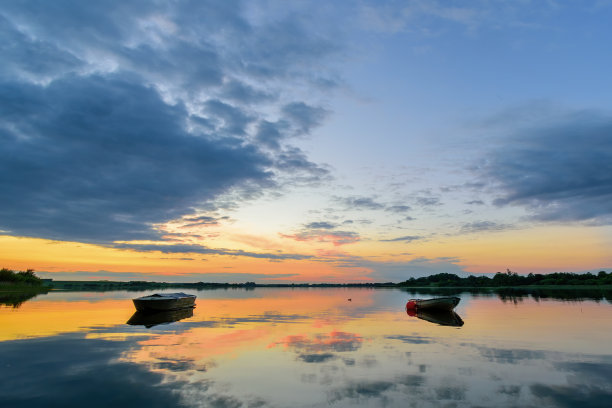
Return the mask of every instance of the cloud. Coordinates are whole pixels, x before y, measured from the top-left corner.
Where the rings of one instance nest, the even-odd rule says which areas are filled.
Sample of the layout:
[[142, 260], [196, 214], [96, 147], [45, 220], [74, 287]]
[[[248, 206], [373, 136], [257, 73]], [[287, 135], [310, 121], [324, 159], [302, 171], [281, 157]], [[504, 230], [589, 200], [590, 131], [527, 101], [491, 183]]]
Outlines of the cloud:
[[390, 239], [383, 239], [378, 241], [385, 242], [399, 242], [401, 241], [406, 242], [410, 242], [424, 238], [421, 236], [401, 236], [403, 237], [399, 237]]
[[231, 79], [222, 85], [219, 94], [222, 99], [228, 100], [242, 104], [250, 104], [260, 102], [267, 102], [275, 98], [274, 96], [268, 92], [254, 87], [249, 84], [239, 81], [235, 79]]
[[378, 405], [383, 406], [387, 405], [387, 401], [385, 397], [385, 392], [397, 389], [397, 384], [391, 381], [373, 380], [362, 380], [360, 381], [351, 381], [346, 385], [328, 392], [328, 399], [332, 404], [345, 399], [360, 400], [380, 399], [383, 401], [376, 404], [372, 403], [371, 405]]
[[385, 208], [383, 204], [376, 202], [373, 198], [369, 197], [360, 197], [357, 196], [353, 197], [335, 197], [334, 200], [351, 209], [364, 210], [377, 210]]
[[325, 109], [318, 107], [309, 106], [303, 102], [292, 102], [282, 107], [282, 112], [293, 124], [299, 134], [308, 134], [311, 130], [313, 128], [321, 124], [327, 113]]
[[490, 221], [474, 221], [476, 222], [467, 223], [461, 226], [460, 231], [461, 234], [470, 233], [489, 231], [500, 231], [510, 229], [514, 226], [507, 224], [502, 224]]
[[524, 360], [528, 360], [532, 361], [538, 359], [545, 359], [546, 357], [545, 352], [537, 350], [511, 349], [503, 349], [478, 346], [478, 350], [482, 356], [484, 358], [489, 361], [507, 364], [517, 364]]
[[[290, 138], [309, 133], [325, 119], [328, 111], [307, 100], [295, 100], [294, 86], [320, 81], [329, 73], [325, 63], [340, 47], [321, 31], [310, 32], [307, 19], [288, 14], [268, 21], [253, 21], [240, 2], [108, 2], [101, 6], [69, 0], [59, 0], [52, 4], [31, 1], [4, 3], [0, 7], [0, 44], [3, 60], [0, 69], [0, 184], [5, 199], [0, 204], [0, 228], [16, 235], [102, 243], [116, 240], [154, 239], [160, 236], [153, 226], [205, 208], [216, 208], [215, 201], [231, 193], [235, 203], [218, 203], [228, 207], [286, 183], [313, 182], [329, 177], [326, 169], [310, 161], [304, 152], [290, 144]], [[311, 74], [315, 65], [319, 75]]]
[[241, 250], [219, 249], [214, 249], [195, 244], [170, 244], [166, 243], [152, 244], [118, 243], [112, 245], [113, 248], [122, 249], [127, 249], [140, 252], [151, 252], [174, 253], [194, 253], [216, 255], [222, 255], [237, 256], [277, 260], [285, 260], [290, 259], [297, 260], [309, 259], [314, 258], [310, 255], [294, 254], [270, 253], [258, 253]]
[[612, 224], [612, 117], [596, 112], [583, 111], [566, 113], [561, 117], [547, 118], [547, 125], [532, 126], [507, 139], [504, 145], [490, 153], [486, 160], [477, 170], [480, 176], [494, 187], [499, 194], [494, 202], [498, 206], [515, 205], [524, 207], [530, 211], [532, 220], [561, 222], [576, 221], [598, 224]]
[[358, 232], [349, 231], [335, 230], [338, 225], [330, 222], [322, 221], [306, 223], [301, 230], [292, 234], [278, 234], [282, 237], [292, 239], [296, 241], [305, 241], [330, 242], [335, 246], [339, 246], [359, 242], [361, 238]]
[[281, 141], [286, 138], [287, 134], [286, 133], [289, 128], [289, 126], [285, 121], [271, 122], [263, 120], [258, 124], [257, 132], [255, 136], [256, 141], [261, 144], [270, 149], [277, 150], [281, 149]]
[[254, 118], [248, 115], [245, 111], [241, 109], [216, 99], [207, 100], [203, 105], [206, 113], [206, 117], [214, 117], [220, 124], [216, 126], [217, 134], [232, 136], [242, 136], [246, 134], [246, 127], [252, 122]]
[[280, 234], [281, 237], [288, 238], [298, 241], [307, 241], [330, 242], [335, 246], [339, 246], [358, 242], [361, 238], [357, 232], [345, 231], [331, 231], [327, 229], [313, 229], [311, 230], [307, 230], [294, 234]]
[[353, 333], [337, 331], [331, 331], [333, 332], [317, 334], [311, 337], [304, 335], [290, 335], [270, 345], [270, 347], [281, 345], [300, 354], [311, 354], [315, 353], [319, 354], [333, 352], [349, 352], [358, 350], [361, 346], [363, 342], [363, 338], [357, 334]]
[[[181, 396], [175, 391], [183, 387], [186, 383], [165, 379], [162, 373], [154, 372], [140, 364], [121, 361], [121, 356], [128, 348], [137, 346], [137, 337], [121, 342], [84, 338], [73, 335], [61, 335], [52, 337], [4, 342], [0, 343], [0, 348], [5, 364], [12, 369], [0, 372], [0, 390], [4, 405], [14, 407], [41, 406], [83, 406], [100, 407], [118, 405], [162, 407], [181, 405]], [[24, 354], [32, 358], [23, 359]]]
[[[226, 221], [231, 218], [227, 216], [193, 215], [180, 217], [182, 218], [173, 221], [173, 225], [182, 230], [189, 229], [196, 227], [214, 227], [219, 226], [221, 221]], [[173, 232], [169, 232], [169, 229], [167, 225], [160, 225], [158, 229], [165, 231], [163, 237], [166, 239], [173, 236], [180, 238], [183, 234]], [[200, 236], [196, 234], [190, 234], [190, 236]]]
[[612, 392], [608, 389], [587, 384], [580, 384], [580, 387], [569, 385], [553, 385], [541, 384], [532, 384], [529, 388], [532, 394], [536, 397], [538, 401], [544, 405], [572, 408], [575, 407], [605, 407], [612, 403]]
[[323, 353], [321, 354], [301, 354], [299, 355], [299, 359], [307, 363], [319, 363], [326, 362], [330, 360], [337, 358], [334, 354], [330, 353]]
[[533, 395], [541, 402], [547, 404], [552, 404], [561, 407], [594, 406], [608, 406], [612, 401], [612, 387], [610, 384], [609, 379], [612, 372], [612, 364], [605, 362], [570, 362], [556, 363], [555, 368], [567, 374], [569, 380], [567, 384], [557, 385], [538, 383], [532, 384], [529, 388]]
[[328, 222], [312, 222], [305, 225], [305, 228], [310, 229], [332, 229], [336, 227], [336, 225]]
[[252, 146], [245, 146], [237, 139], [229, 138], [214, 141], [186, 132], [181, 123], [186, 114], [184, 107], [166, 105], [155, 91], [119, 75], [105, 76], [72, 77], [55, 81], [46, 87], [0, 83], [0, 102], [2, 111], [0, 147], [5, 158], [0, 165], [0, 187], [9, 199], [0, 202], [0, 218], [4, 227], [19, 235], [43, 236], [54, 239], [74, 239], [90, 241], [155, 237], [156, 233], [149, 227], [151, 223], [172, 219], [189, 212], [200, 202], [213, 199], [231, 187], [247, 182], [264, 183], [270, 180], [270, 174], [265, 168], [271, 161]]
[[532, 4], [527, 11], [521, 5], [514, 2], [499, 2], [477, 1], [454, 3], [437, 0], [428, 1], [394, 2], [378, 2], [366, 1], [361, 5], [358, 19], [365, 28], [373, 31], [387, 33], [407, 32], [421, 34], [429, 38], [458, 33], [462, 35], [469, 33], [472, 37], [477, 31], [492, 30], [498, 30], [502, 27], [510, 27], [514, 29], [532, 29], [536, 27], [543, 28], [533, 22], [535, 17], [543, 14], [548, 15], [558, 7], [555, 3], [544, 2]]
[[433, 343], [433, 342], [430, 338], [426, 337], [418, 336], [396, 335], [389, 335], [384, 337], [387, 339], [398, 340], [399, 340], [405, 343], [414, 344], [426, 344]]
[[412, 209], [410, 206], [406, 205], [390, 205], [392, 206], [388, 206], [384, 209], [387, 211], [397, 213], [403, 213], [411, 210]]
[[275, 157], [274, 168], [278, 170], [289, 177], [290, 181], [293, 185], [300, 183], [308, 184], [317, 183], [329, 179], [329, 170], [308, 160], [307, 156], [301, 149], [294, 147], [289, 147], [277, 153]]
[[423, 207], [427, 207], [441, 205], [439, 198], [435, 197], [417, 197], [415, 200], [416, 204]]
[[459, 263], [459, 259], [452, 257], [447, 257], [431, 258], [419, 257], [408, 261], [404, 261], [392, 262], [394, 261], [379, 262], [362, 259], [355, 259], [351, 262], [353, 267], [364, 267], [373, 270], [368, 276], [377, 282], [402, 282], [412, 277], [416, 278], [441, 273], [451, 273], [460, 276], [467, 277], [468, 275]]

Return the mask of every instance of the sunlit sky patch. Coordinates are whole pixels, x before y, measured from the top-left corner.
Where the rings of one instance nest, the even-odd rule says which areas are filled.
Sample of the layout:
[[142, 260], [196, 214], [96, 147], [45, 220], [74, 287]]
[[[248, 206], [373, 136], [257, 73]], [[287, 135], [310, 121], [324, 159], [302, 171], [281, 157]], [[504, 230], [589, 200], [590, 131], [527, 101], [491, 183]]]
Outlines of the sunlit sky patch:
[[4, 62], [0, 68], [0, 186], [3, 198], [0, 202], [0, 259], [6, 268], [34, 268], [44, 277], [218, 281], [397, 281], [438, 272], [491, 273], [509, 268], [521, 273], [610, 269], [612, 261], [612, 106], [609, 76], [612, 3], [604, 1], [580, 2], [443, 1], [309, 2], [253, 1], [106, 2], [97, 4], [64, 0], [51, 3], [35, 1], [6, 2], [0, 6], [0, 47]]

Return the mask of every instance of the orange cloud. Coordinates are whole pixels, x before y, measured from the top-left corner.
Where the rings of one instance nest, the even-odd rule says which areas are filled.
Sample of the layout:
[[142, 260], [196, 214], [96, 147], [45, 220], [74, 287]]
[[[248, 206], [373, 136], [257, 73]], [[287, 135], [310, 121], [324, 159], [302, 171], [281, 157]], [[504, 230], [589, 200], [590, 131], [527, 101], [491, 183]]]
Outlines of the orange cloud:
[[309, 231], [290, 235], [284, 234], [279, 234], [282, 238], [287, 238], [302, 242], [309, 241], [326, 242], [330, 242], [335, 246], [339, 246], [359, 242], [361, 237], [355, 232], [340, 232], [342, 231], [335, 232], [315, 230], [317, 231]]

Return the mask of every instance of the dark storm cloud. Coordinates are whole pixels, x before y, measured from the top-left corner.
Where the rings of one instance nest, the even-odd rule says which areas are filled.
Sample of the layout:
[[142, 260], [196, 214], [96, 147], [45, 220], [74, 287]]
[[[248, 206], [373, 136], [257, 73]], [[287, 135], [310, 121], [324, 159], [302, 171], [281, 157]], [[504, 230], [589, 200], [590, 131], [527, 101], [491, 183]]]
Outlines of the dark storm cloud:
[[481, 175], [499, 189], [499, 196], [494, 202], [497, 206], [518, 205], [526, 207], [532, 214], [532, 218], [539, 221], [581, 221], [599, 224], [612, 224], [612, 117], [592, 112], [581, 112], [566, 115], [562, 120], [556, 120], [553, 124], [529, 129], [510, 139], [498, 150], [491, 153], [486, 163], [478, 169]]
[[181, 105], [172, 106], [165, 104], [153, 90], [123, 77], [116, 75], [105, 77], [72, 77], [55, 81], [46, 87], [0, 83], [0, 147], [4, 158], [0, 164], [0, 187], [7, 198], [0, 203], [0, 219], [3, 227], [17, 234], [59, 239], [76, 239], [88, 241], [153, 237], [149, 224], [177, 217], [188, 212], [199, 201], [205, 201], [244, 181], [263, 182], [270, 178], [264, 168], [270, 161], [254, 148], [242, 145], [239, 140], [228, 138], [214, 142], [186, 133], [181, 123], [186, 113]]
[[237, 135], [241, 136], [246, 134], [246, 126], [254, 119], [248, 116], [244, 111], [231, 105], [225, 103], [218, 100], [210, 100], [204, 103], [204, 107], [209, 115], [216, 118], [222, 122], [217, 128], [223, 133], [230, 135]]
[[281, 146], [281, 141], [287, 137], [286, 132], [289, 128], [289, 124], [283, 121], [275, 122], [264, 121], [259, 122], [256, 135], [255, 136], [255, 140], [259, 143], [270, 149], [279, 150]]
[[0, 72], [2, 76], [24, 76], [39, 77], [43, 80], [63, 72], [80, 68], [84, 65], [82, 61], [70, 53], [60, 49], [53, 44], [29, 37], [20, 31], [7, 19], [0, 15], [0, 53], [3, 57], [3, 62]]
[[[310, 33], [305, 20], [287, 16], [255, 25], [250, 22], [240, 1], [117, 2], [113, 1], [93, 4], [69, 0], [48, 1], [26, 1], [0, 4], [0, 127], [0, 187], [5, 198], [0, 203], [0, 228], [16, 235], [94, 242], [158, 238], [152, 226], [204, 208], [234, 208], [238, 202], [259, 196], [263, 189], [293, 182], [314, 182], [328, 176], [327, 170], [310, 161], [304, 152], [288, 144], [289, 138], [308, 133], [324, 119], [327, 111], [306, 101], [288, 100], [285, 94], [294, 84], [313, 81], [310, 67], [326, 74], [321, 62], [338, 49], [328, 38]], [[234, 202], [215, 203], [220, 196], [232, 191]], [[281, 118], [268, 120], [268, 112], [278, 112]]]

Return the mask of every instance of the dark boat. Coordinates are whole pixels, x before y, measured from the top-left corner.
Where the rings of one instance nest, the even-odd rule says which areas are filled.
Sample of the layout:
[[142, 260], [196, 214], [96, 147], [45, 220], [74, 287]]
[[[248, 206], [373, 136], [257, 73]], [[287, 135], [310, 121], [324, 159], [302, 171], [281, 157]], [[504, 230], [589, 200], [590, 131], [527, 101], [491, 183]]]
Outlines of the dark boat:
[[441, 298], [423, 299], [410, 299], [406, 305], [406, 309], [416, 310], [431, 309], [451, 311], [457, 306], [460, 301], [460, 297], [439, 297]]
[[137, 310], [143, 312], [168, 311], [195, 307], [195, 302], [196, 296], [180, 292], [178, 293], [169, 293], [155, 294], [148, 296], [133, 299], [133, 302]]
[[129, 325], [141, 325], [149, 328], [157, 325], [175, 322], [193, 316], [193, 307], [175, 310], [155, 312], [148, 312], [136, 311], [126, 323]]

